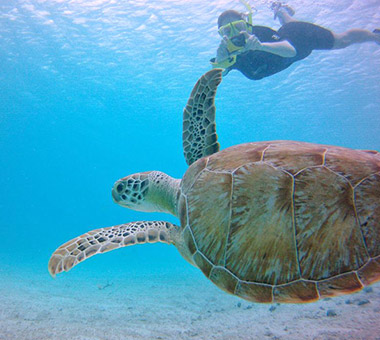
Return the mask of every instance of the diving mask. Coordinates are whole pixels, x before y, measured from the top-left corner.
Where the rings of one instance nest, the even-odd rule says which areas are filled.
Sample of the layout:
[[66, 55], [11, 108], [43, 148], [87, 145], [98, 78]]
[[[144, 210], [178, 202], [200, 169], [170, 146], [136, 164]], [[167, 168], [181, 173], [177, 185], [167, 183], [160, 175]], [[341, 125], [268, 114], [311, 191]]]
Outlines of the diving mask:
[[245, 37], [242, 31], [248, 31], [249, 27], [247, 22], [243, 20], [237, 20], [239, 21], [234, 21], [225, 25], [221, 26], [218, 31], [221, 36], [226, 36], [228, 39], [227, 48], [230, 53], [235, 52], [242, 49], [245, 45], [246, 41]]
[[229, 23], [220, 27], [218, 31], [221, 37], [226, 36], [230, 39], [234, 37], [239, 35], [241, 31], [246, 31], [248, 30], [248, 26], [246, 21], [244, 20], [238, 20]]

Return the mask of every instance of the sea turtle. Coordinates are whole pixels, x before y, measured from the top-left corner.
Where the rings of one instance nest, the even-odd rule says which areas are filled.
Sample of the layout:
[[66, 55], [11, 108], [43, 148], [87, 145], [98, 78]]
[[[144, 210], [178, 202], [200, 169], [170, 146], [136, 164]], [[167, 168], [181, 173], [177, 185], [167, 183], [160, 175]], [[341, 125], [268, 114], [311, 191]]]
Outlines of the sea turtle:
[[183, 257], [220, 288], [229, 293], [254, 302], [310, 302], [323, 298], [354, 292], [380, 279], [380, 154], [375, 151], [363, 151], [331, 146], [292, 141], [253, 142], [234, 146], [220, 151], [216, 133], [214, 100], [217, 88], [222, 78], [220, 69], [213, 69], [201, 77], [195, 85], [183, 114], [183, 151], [189, 167], [181, 181], [158, 171], [137, 173], [118, 180], [111, 191], [114, 201], [123, 207], [146, 212], [167, 212], [179, 218], [180, 226], [164, 221], [139, 221], [90, 231], [62, 245], [51, 256], [48, 267], [52, 276], [71, 268], [91, 256], [128, 245], [159, 242], [175, 245]]

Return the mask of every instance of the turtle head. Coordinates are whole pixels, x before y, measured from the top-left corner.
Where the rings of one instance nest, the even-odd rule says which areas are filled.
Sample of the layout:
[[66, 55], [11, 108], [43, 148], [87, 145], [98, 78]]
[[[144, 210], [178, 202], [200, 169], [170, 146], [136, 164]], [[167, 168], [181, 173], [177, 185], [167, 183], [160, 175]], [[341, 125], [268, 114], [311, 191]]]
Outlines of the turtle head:
[[114, 202], [124, 207], [134, 210], [148, 212], [167, 212], [176, 215], [176, 209], [177, 193], [179, 189], [180, 180], [177, 180], [159, 171], [151, 171], [133, 174], [116, 181], [112, 189], [112, 195]]
[[141, 172], [143, 173], [138, 173], [127, 176], [117, 181], [114, 185], [112, 189], [112, 195], [114, 202], [124, 207], [140, 211], [155, 211], [149, 203], [149, 184], [152, 179], [151, 172]]

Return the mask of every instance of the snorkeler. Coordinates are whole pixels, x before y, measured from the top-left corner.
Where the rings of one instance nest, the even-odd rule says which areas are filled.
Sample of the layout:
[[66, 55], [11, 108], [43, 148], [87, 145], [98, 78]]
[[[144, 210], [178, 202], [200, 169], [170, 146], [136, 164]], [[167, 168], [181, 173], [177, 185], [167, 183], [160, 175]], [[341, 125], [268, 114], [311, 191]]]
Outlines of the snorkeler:
[[294, 10], [289, 6], [278, 1], [272, 3], [271, 8], [274, 12], [274, 19], [278, 18], [282, 26], [278, 31], [264, 26], [252, 25], [252, 10], [247, 2], [240, 0], [248, 8], [248, 15], [232, 10], [225, 11], [218, 17], [218, 31], [222, 38], [221, 42], [218, 48], [216, 58], [211, 59], [212, 67], [224, 69], [224, 76], [232, 69], [237, 69], [250, 79], [257, 80], [270, 76], [285, 69], [295, 62], [303, 59], [310, 55], [313, 50], [328, 50], [341, 49], [356, 43], [374, 42], [380, 45], [380, 30], [376, 28], [373, 32], [363, 29], [352, 29], [339, 34], [320, 26], [311, 23], [298, 21], [293, 18]]

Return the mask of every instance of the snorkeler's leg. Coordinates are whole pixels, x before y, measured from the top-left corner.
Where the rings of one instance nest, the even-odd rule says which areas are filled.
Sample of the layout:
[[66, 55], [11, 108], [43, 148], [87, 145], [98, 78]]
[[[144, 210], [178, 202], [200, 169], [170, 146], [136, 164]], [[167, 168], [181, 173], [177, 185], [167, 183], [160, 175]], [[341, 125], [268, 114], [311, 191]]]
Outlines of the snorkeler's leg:
[[372, 32], [368, 30], [362, 29], [351, 29], [343, 33], [333, 33], [334, 39], [334, 44], [332, 49], [341, 49], [357, 43], [374, 42], [380, 45], [380, 34], [375, 30]]
[[286, 23], [298, 21], [299, 20], [294, 19], [288, 12], [282, 9], [280, 9], [277, 14], [277, 18], [278, 18], [281, 24], [282, 25], [286, 24]]
[[271, 5], [271, 9], [273, 10], [274, 14], [274, 19], [278, 18], [281, 24], [282, 25], [283, 25], [290, 22], [297, 21], [297, 20], [293, 18], [295, 11], [288, 5], [281, 3], [283, 2], [278, 1], [274, 1]]
[[299, 21], [292, 17], [286, 12], [282, 10], [280, 10], [277, 15], [277, 17], [282, 25], [283, 25], [290, 22]]

